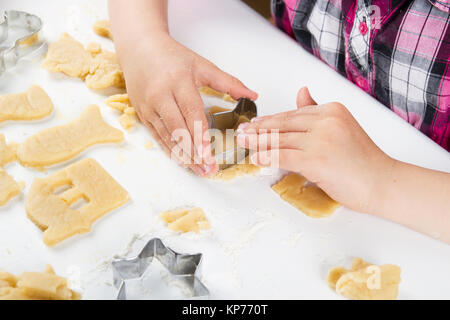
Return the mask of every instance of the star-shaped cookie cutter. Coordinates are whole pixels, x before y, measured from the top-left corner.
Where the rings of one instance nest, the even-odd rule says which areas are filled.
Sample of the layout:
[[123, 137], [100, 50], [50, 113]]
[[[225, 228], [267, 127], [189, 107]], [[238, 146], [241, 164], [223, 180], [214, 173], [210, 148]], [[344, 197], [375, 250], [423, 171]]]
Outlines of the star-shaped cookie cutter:
[[209, 291], [204, 284], [200, 281], [196, 275], [202, 258], [202, 254], [180, 254], [165, 246], [163, 242], [158, 238], [154, 238], [148, 241], [137, 257], [131, 258], [116, 258], [112, 260], [113, 277], [114, 285], [118, 290], [117, 300], [126, 300], [127, 296], [126, 281], [128, 280], [141, 278], [155, 257], [174, 277], [181, 280], [191, 292], [193, 297], [197, 298], [209, 296]]

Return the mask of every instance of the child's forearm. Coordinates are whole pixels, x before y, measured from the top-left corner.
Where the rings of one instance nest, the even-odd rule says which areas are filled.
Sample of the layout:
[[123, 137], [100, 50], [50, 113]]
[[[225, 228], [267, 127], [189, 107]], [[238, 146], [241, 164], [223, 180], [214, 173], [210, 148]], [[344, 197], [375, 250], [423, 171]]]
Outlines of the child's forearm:
[[116, 0], [109, 0], [108, 4], [109, 8], [109, 13], [115, 41], [120, 43], [123, 42], [131, 43], [133, 42], [137, 43], [141, 40], [143, 36], [150, 36], [158, 34], [168, 34], [168, 0], [133, 0], [131, 6], [130, 1]]
[[450, 174], [424, 168], [398, 161], [392, 160], [390, 172], [386, 172], [385, 177], [381, 179], [378, 188], [380, 191], [378, 200], [371, 205], [371, 213], [375, 215], [404, 225], [445, 242], [450, 243]]

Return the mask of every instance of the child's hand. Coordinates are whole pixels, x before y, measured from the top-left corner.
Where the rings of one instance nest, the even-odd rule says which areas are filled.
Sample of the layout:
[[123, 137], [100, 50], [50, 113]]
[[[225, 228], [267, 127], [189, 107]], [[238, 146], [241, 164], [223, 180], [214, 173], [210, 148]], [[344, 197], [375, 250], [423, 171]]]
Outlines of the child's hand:
[[[343, 105], [336, 103], [330, 103], [318, 106], [310, 96], [307, 89], [303, 88], [299, 92], [297, 100], [298, 110], [258, 118], [251, 122], [241, 125], [237, 132], [243, 132], [238, 135], [238, 144], [257, 150], [256, 145], [264, 149], [264, 140], [268, 141], [268, 150], [253, 154], [252, 160], [255, 164], [277, 167], [300, 173], [323, 189], [330, 197], [352, 209], [362, 212], [371, 211], [373, 195], [378, 186], [379, 177], [389, 174], [393, 161], [377, 147]], [[264, 130], [279, 130], [279, 146], [270, 146], [270, 139], [269, 134], [263, 134]], [[279, 156], [277, 162], [277, 150]]]
[[[217, 165], [211, 155], [207, 121], [205, 116], [204, 105], [198, 90], [202, 86], [209, 86], [218, 91], [228, 93], [235, 99], [246, 97], [253, 99], [257, 99], [257, 94], [247, 88], [237, 79], [222, 71], [213, 64], [177, 42], [166, 33], [161, 33], [143, 41], [125, 51], [121, 50], [121, 64], [123, 68], [128, 92], [132, 103], [135, 107], [140, 118], [169, 155], [175, 146], [181, 147], [184, 152], [183, 158], [175, 158], [179, 163], [190, 168], [198, 174], [203, 176], [216, 173]], [[185, 139], [176, 139], [174, 132], [178, 129], [184, 129], [190, 134], [192, 141]], [[194, 139], [194, 121], [200, 122], [201, 126]], [[194, 158], [203, 160], [202, 165], [194, 165]]]

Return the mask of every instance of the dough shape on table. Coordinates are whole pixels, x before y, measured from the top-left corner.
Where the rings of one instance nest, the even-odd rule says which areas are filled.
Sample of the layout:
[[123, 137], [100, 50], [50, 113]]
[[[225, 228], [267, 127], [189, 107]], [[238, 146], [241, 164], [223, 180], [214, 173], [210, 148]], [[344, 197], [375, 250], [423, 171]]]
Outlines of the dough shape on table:
[[8, 201], [19, 194], [21, 190], [24, 186], [23, 183], [19, 183], [17, 182], [1, 168], [0, 169], [0, 206], [1, 206], [5, 205]]
[[272, 189], [284, 200], [301, 211], [308, 216], [314, 218], [322, 218], [330, 216], [341, 205], [329, 197], [325, 192], [315, 185], [309, 184], [305, 178], [295, 173], [290, 173], [282, 178], [279, 182], [272, 186]]
[[93, 31], [98, 35], [113, 40], [112, 29], [111, 31], [110, 21], [108, 20], [99, 20], [95, 22], [93, 26]]
[[66, 33], [62, 33], [57, 41], [49, 45], [48, 53], [42, 65], [46, 69], [52, 72], [61, 72], [71, 77], [75, 77], [83, 79], [86, 77], [90, 70], [91, 60], [91, 55], [84, 48], [82, 44]]
[[121, 116], [120, 115], [119, 121], [121, 125], [124, 129], [129, 130], [137, 125], [137, 121], [136, 110], [132, 107], [127, 93], [123, 94], [119, 94], [111, 96], [104, 103], [111, 108], [116, 110], [120, 112]]
[[105, 122], [102, 117], [98, 106], [92, 105], [86, 108], [79, 118], [67, 124], [45, 129], [28, 138], [17, 147], [17, 157], [20, 163], [25, 166], [40, 168], [56, 164], [71, 159], [92, 145], [104, 143], [119, 143], [123, 141], [124, 136], [121, 130], [112, 127]]
[[210, 227], [209, 221], [207, 219], [204, 212], [201, 208], [193, 208], [189, 209], [181, 208], [176, 210], [168, 211], [164, 212], [160, 214], [160, 218], [167, 223], [168, 228], [174, 231], [187, 232], [193, 232], [198, 233], [200, 230], [209, 229]]
[[51, 266], [47, 266], [45, 272], [24, 272], [19, 277], [6, 272], [0, 272], [0, 300], [80, 300], [82, 295], [70, 289], [68, 279], [55, 275], [53, 268]]
[[237, 101], [232, 98], [228, 93], [222, 93], [215, 90], [209, 87], [205, 86], [200, 88], [199, 87], [199, 92], [204, 95], [208, 96], [212, 96], [220, 98], [224, 100], [225, 101], [234, 103], [237, 102]]
[[50, 45], [47, 55], [42, 65], [43, 67], [52, 72], [61, 72], [71, 77], [76, 77], [85, 80], [87, 87], [96, 90], [100, 90], [115, 86], [115, 87], [124, 88], [125, 84], [122, 71], [115, 53], [103, 50], [99, 44], [92, 43], [85, 49], [83, 45], [66, 33], [63, 33], [58, 40]]
[[32, 85], [24, 92], [20, 93], [8, 94], [0, 96], [0, 122], [9, 120], [22, 121], [28, 121], [41, 119], [51, 114], [53, 108], [53, 104], [50, 98], [42, 88], [36, 85]]
[[[248, 175], [254, 175], [260, 171], [260, 167], [251, 163], [249, 157], [246, 157], [242, 162], [231, 166], [223, 170], [220, 170], [212, 179], [216, 180], [229, 181], [241, 176]], [[234, 148], [237, 146], [236, 138], [234, 134], [232, 136], [225, 134], [227, 133], [222, 132], [222, 141], [218, 140], [215, 144], [215, 150], [212, 150], [214, 154], [218, 149], [220, 153], [221, 152]], [[208, 113], [212, 115], [216, 113], [231, 110], [228, 108], [224, 108], [216, 106], [209, 107]], [[245, 117], [241, 116], [236, 125], [234, 131], [241, 123], [250, 121]], [[213, 135], [212, 137], [213, 141], [217, 138]]]
[[16, 150], [18, 145], [16, 143], [12, 143], [8, 145], [6, 143], [5, 137], [4, 135], [0, 133], [0, 167], [1, 167], [6, 164], [16, 160]]
[[398, 288], [401, 281], [401, 270], [398, 266], [389, 264], [378, 266], [367, 262], [359, 258], [355, 258], [349, 271], [343, 267], [335, 267], [330, 270], [327, 277], [327, 284], [339, 294], [347, 298], [357, 300], [393, 300], [397, 299], [398, 293]]
[[[26, 200], [26, 210], [28, 218], [44, 231], [43, 238], [44, 243], [49, 246], [55, 245], [66, 239], [75, 235], [89, 232], [93, 223], [104, 215], [126, 203], [129, 199], [129, 193], [122, 187], [93, 159], [86, 159], [75, 163], [64, 169], [59, 171], [48, 177], [36, 179], [32, 184]], [[83, 207], [76, 208], [80, 201], [85, 203]]]

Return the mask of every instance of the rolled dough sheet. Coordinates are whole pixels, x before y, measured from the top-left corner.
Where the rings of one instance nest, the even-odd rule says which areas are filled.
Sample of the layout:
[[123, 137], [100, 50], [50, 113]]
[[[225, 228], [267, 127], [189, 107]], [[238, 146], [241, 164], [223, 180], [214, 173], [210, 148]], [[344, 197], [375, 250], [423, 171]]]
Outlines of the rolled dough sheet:
[[330, 216], [340, 205], [340, 204], [329, 197], [325, 192], [315, 185], [309, 185], [307, 180], [303, 177], [294, 173], [290, 173], [282, 178], [278, 183], [272, 186], [273, 190], [280, 195], [281, 198], [307, 215], [313, 218], [322, 218]]
[[56, 275], [51, 267], [48, 265], [46, 271], [41, 273], [37, 272], [24, 272], [19, 277], [6, 272], [0, 272], [0, 300], [80, 300], [82, 296], [78, 293], [69, 289], [68, 280], [62, 277]]
[[7, 94], [0, 97], [0, 122], [11, 120], [17, 120], [15, 121], [23, 120], [28, 121], [41, 119], [51, 114], [53, 107], [52, 101], [43, 89], [36, 85], [32, 85], [24, 93]]
[[167, 223], [169, 229], [176, 231], [185, 232], [193, 232], [197, 233], [201, 230], [210, 228], [210, 224], [205, 215], [204, 211], [200, 208], [196, 208], [188, 209], [182, 208], [175, 210], [171, 211], [167, 211], [160, 214], [161, 219]]
[[5, 205], [9, 200], [18, 195], [23, 187], [23, 184], [17, 182], [1, 168], [0, 169], [0, 206]]
[[395, 300], [398, 295], [398, 288], [401, 281], [401, 270], [398, 266], [389, 264], [378, 266], [367, 262], [359, 258], [355, 258], [349, 270], [343, 267], [336, 267], [331, 269], [327, 277], [327, 284], [339, 294], [350, 299], [359, 300]]
[[[43, 240], [46, 245], [52, 246], [66, 239], [75, 235], [89, 232], [93, 223], [104, 215], [126, 203], [130, 199], [128, 194], [94, 159], [84, 159], [46, 178], [36, 179], [32, 184], [26, 200], [26, 209], [28, 217], [44, 232]], [[76, 208], [80, 201], [85, 203], [82, 207]]]
[[30, 137], [20, 144], [17, 150], [17, 156], [20, 163], [25, 166], [40, 168], [62, 162], [70, 159], [77, 155], [92, 145], [103, 143], [119, 143], [123, 141], [124, 137], [122, 131], [108, 125], [103, 119], [100, 113], [98, 106], [92, 105], [86, 108], [79, 118], [68, 124], [45, 129]]
[[121, 88], [125, 88], [125, 83], [122, 72], [115, 53], [104, 50], [102, 50], [100, 45], [96, 44], [91, 44], [85, 49], [83, 45], [66, 33], [63, 33], [58, 40], [49, 46], [49, 50], [42, 66], [52, 72], [61, 72], [71, 77], [76, 77], [85, 80], [87, 86], [92, 89], [96, 90], [100, 90], [115, 86]]
[[16, 160], [16, 154], [17, 144], [12, 143], [14, 144], [7, 145], [6, 142], [5, 137], [4, 135], [0, 133], [0, 167], [8, 163]]
[[110, 21], [108, 20], [98, 20], [100, 21], [96, 21], [93, 26], [93, 31], [98, 35], [113, 40], [112, 29], [111, 31]]

